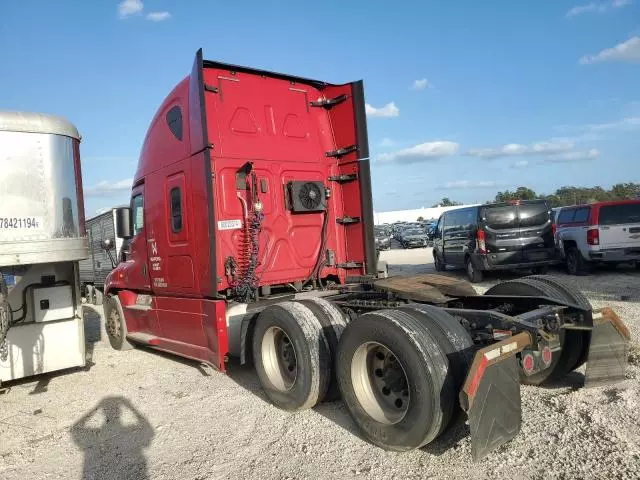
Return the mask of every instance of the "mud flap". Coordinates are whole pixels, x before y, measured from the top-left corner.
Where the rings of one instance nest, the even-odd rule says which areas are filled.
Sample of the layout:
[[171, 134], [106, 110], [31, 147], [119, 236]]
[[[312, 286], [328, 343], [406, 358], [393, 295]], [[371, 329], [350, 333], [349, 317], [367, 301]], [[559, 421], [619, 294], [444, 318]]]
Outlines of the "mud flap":
[[585, 377], [585, 387], [595, 387], [619, 382], [625, 379], [626, 368], [628, 360], [628, 354], [630, 335], [629, 330], [611, 308], [604, 308], [593, 313], [594, 324], [592, 332]]
[[529, 334], [525, 332], [482, 349], [477, 352], [460, 396], [461, 407], [467, 412], [470, 428], [473, 460], [477, 461], [493, 450], [516, 436], [520, 429], [521, 421], [521, 409], [519, 367], [516, 354], [530, 344]]

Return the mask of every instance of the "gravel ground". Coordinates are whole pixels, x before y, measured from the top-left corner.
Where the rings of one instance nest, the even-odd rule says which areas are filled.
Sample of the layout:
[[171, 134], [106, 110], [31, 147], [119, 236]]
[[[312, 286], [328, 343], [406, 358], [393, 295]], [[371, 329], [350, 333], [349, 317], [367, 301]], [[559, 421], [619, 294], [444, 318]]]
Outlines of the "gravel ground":
[[[522, 387], [523, 425], [519, 436], [478, 463], [471, 463], [468, 428], [462, 423], [426, 448], [401, 454], [382, 451], [361, 439], [341, 402], [323, 404], [312, 410], [289, 415], [267, 403], [253, 370], [231, 363], [228, 376], [176, 357], [141, 349], [120, 353], [110, 349], [102, 324], [102, 309], [86, 306], [85, 315], [90, 361], [86, 369], [12, 383], [0, 398], [0, 478], [9, 480], [62, 478], [137, 479], [273, 478], [278, 479], [319, 478], [540, 478], [640, 478], [640, 350], [635, 342], [627, 381], [613, 386], [582, 390], [583, 372], [574, 372], [560, 383], [546, 388]], [[611, 305], [629, 325], [635, 340], [640, 334], [640, 272], [620, 269], [577, 278], [557, 272], [552, 273], [582, 288], [596, 307]], [[407, 251], [393, 250], [382, 255], [390, 264], [392, 274], [432, 271], [430, 248]], [[501, 279], [491, 276], [476, 288], [481, 292]]]

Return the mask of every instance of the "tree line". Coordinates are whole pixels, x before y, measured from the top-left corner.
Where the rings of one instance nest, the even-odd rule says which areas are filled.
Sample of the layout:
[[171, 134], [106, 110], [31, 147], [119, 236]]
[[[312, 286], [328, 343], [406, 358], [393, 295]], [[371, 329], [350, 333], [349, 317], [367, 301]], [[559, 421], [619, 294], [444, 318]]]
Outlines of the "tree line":
[[[513, 191], [509, 190], [499, 191], [493, 199], [487, 201], [486, 203], [498, 202], [504, 202], [512, 200], [526, 200], [543, 199], [547, 200], [552, 207], [559, 207], [580, 204], [586, 204], [595, 202], [616, 200], [635, 199], [640, 199], [640, 183], [629, 182], [616, 184], [609, 189], [605, 189], [599, 186], [589, 187], [582, 187], [566, 186], [559, 188], [552, 194], [540, 194], [529, 188], [521, 186]], [[433, 207], [444, 206], [457, 206], [463, 204], [445, 196], [438, 204], [433, 205]]]

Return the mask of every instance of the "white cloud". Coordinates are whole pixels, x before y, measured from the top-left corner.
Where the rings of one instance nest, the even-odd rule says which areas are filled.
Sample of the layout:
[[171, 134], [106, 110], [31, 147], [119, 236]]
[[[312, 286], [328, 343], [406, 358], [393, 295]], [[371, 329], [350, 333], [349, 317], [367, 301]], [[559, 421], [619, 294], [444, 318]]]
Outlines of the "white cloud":
[[85, 195], [92, 196], [106, 196], [130, 190], [133, 182], [133, 178], [128, 178], [115, 182], [105, 181], [101, 181], [95, 185], [84, 189]]
[[399, 116], [399, 110], [396, 106], [394, 102], [391, 102], [380, 108], [375, 108], [369, 104], [365, 104], [365, 110], [367, 115], [371, 117], [386, 117], [386, 118]]
[[567, 17], [571, 17], [585, 13], [593, 12], [597, 12], [601, 13], [607, 9], [603, 4], [599, 5], [594, 2], [588, 4], [580, 5], [575, 6], [568, 11], [566, 15]]
[[466, 188], [464, 189], [475, 188], [493, 188], [501, 186], [498, 182], [492, 181], [479, 181], [459, 180], [448, 182], [443, 186], [439, 188], [452, 189], [459, 189]]
[[120, 18], [126, 18], [133, 15], [141, 13], [144, 7], [142, 0], [125, 0], [118, 4], [118, 10]]
[[170, 18], [171, 14], [167, 11], [163, 11], [159, 12], [152, 12], [147, 15], [147, 19], [151, 21], [158, 22], [166, 20]]
[[395, 145], [396, 143], [395, 141], [387, 137], [386, 137], [382, 139], [378, 145], [379, 147], [383, 147], [383, 148], [387, 147], [391, 147]]
[[622, 8], [631, 4], [633, 0], [613, 0], [605, 2], [592, 2], [585, 4], [575, 6], [567, 12], [566, 17], [571, 17], [587, 13], [604, 13], [613, 9], [617, 9]]
[[640, 128], [640, 117], [627, 117], [620, 120], [612, 122], [599, 124], [591, 124], [587, 125], [587, 129], [591, 131], [619, 130], [631, 130]]
[[511, 168], [524, 168], [528, 166], [529, 165], [529, 161], [527, 160], [519, 160], [511, 165]]
[[422, 90], [428, 87], [429, 86], [429, 82], [426, 78], [422, 78], [414, 81], [411, 88], [415, 90]]
[[531, 155], [546, 155], [559, 153], [572, 150], [574, 146], [572, 142], [552, 140], [550, 141], [540, 142], [528, 145], [516, 144], [506, 144], [502, 146], [489, 148], [482, 148], [470, 149], [466, 155], [478, 157], [485, 159], [493, 159], [501, 157], [505, 157]]
[[547, 157], [544, 161], [553, 163], [572, 162], [585, 161], [594, 159], [600, 156], [600, 151], [597, 149], [591, 149], [587, 151], [577, 151], [567, 152]]
[[448, 156], [455, 155], [459, 149], [459, 144], [449, 141], [435, 141], [420, 144], [391, 153], [384, 153], [378, 156], [377, 161], [385, 163], [390, 163], [394, 162], [401, 163], [413, 163], [423, 161], [433, 160]]
[[580, 64], [590, 64], [607, 61], [615, 61], [640, 62], [640, 37], [634, 36], [628, 40], [613, 47], [605, 49], [594, 55], [584, 55], [579, 61]]

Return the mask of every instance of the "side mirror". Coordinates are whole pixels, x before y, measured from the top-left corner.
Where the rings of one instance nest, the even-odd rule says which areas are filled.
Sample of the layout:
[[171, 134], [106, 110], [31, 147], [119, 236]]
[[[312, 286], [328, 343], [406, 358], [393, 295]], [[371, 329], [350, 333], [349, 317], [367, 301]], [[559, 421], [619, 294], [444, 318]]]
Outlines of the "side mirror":
[[113, 249], [114, 247], [114, 242], [111, 241], [111, 239], [105, 239], [101, 241], [101, 248], [105, 250], [105, 251], [109, 251]]
[[131, 213], [131, 209], [127, 207], [116, 208], [116, 237], [124, 239], [129, 239], [133, 237], [133, 225]]

